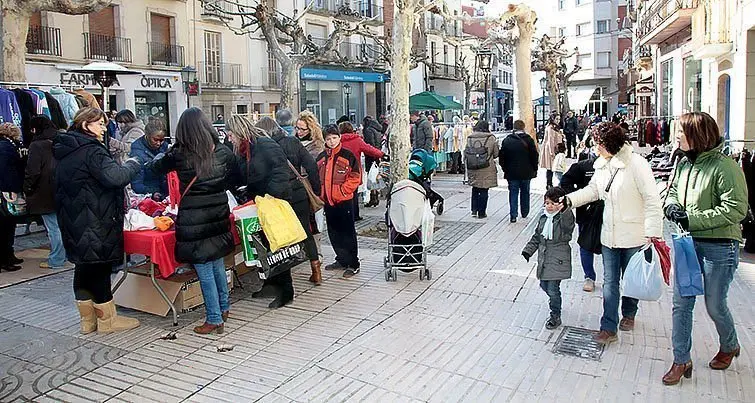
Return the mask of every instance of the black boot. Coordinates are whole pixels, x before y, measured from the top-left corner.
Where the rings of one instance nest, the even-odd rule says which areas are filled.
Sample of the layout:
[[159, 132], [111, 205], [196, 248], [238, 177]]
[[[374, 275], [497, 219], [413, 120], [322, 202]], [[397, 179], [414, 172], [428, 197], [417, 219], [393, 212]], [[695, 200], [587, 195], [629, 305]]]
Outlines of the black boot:
[[289, 284], [283, 287], [282, 287], [277, 297], [269, 304], [269, 308], [276, 309], [284, 306], [293, 301], [294, 297], [294, 290], [292, 284]]

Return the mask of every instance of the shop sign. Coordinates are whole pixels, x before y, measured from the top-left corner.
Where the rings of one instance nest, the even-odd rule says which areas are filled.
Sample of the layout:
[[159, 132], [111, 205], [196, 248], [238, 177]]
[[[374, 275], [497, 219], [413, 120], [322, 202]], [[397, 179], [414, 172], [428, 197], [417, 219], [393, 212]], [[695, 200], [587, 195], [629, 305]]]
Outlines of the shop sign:
[[[62, 72], [60, 74], [60, 84], [65, 85], [77, 86], [81, 87], [88, 86], [94, 86], [98, 85], [94, 79], [93, 75], [88, 73]], [[120, 86], [120, 84], [116, 78], [114, 85]]]
[[345, 71], [334, 70], [316, 69], [302, 68], [300, 71], [300, 78], [306, 80], [330, 81], [349, 82], [383, 82], [387, 81], [387, 75], [380, 73]]
[[637, 97], [643, 96], [647, 97], [648, 96], [652, 96], [654, 91], [652, 83], [638, 83], [636, 86], [635, 92]]
[[171, 78], [167, 77], [151, 77], [144, 75], [142, 75], [140, 83], [143, 88], [151, 88], [168, 89], [172, 89]]

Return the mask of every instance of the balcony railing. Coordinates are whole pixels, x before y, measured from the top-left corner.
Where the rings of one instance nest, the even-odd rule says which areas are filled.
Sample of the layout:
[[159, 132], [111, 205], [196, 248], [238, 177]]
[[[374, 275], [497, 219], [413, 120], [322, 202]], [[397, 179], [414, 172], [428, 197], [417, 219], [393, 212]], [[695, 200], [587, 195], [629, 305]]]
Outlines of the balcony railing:
[[[640, 21], [637, 30], [637, 36], [642, 43], [651, 43], [645, 38], [650, 34], [654, 32], [673, 17], [678, 16], [676, 12], [685, 11], [685, 16], [689, 18], [699, 4], [699, 0], [659, 0], [654, 7], [642, 13], [639, 17]], [[669, 34], [664, 36], [663, 40], [679, 31], [674, 28]], [[659, 44], [662, 40], [652, 41]]]
[[368, 64], [373, 64], [381, 62], [381, 55], [380, 48], [372, 44], [348, 42], [341, 42], [338, 47], [338, 51], [341, 56], [347, 58], [352, 62]]
[[166, 44], [157, 42], [148, 42], [149, 58], [149, 63], [152, 65], [177, 66], [184, 66], [184, 53], [183, 46]]
[[459, 74], [460, 72], [457, 66], [453, 65], [436, 63], [432, 63], [429, 67], [430, 67], [430, 75], [431, 77], [451, 79], [459, 79]]
[[441, 33], [444, 29], [444, 20], [441, 16], [428, 12], [427, 11], [426, 18], [426, 27], [427, 31], [431, 31]]
[[243, 86], [247, 85], [243, 72], [242, 65], [233, 63], [216, 63], [198, 62], [199, 68], [198, 70], [200, 81], [204, 87], [218, 87], [223, 88]]
[[312, 12], [330, 15], [340, 14], [345, 17], [351, 17], [357, 19], [366, 18], [370, 19], [374, 18], [375, 22], [383, 22], [383, 6], [377, 3], [368, 1], [327, 0], [315, 0], [311, 9]]
[[203, 0], [202, 5], [202, 16], [205, 18], [219, 20], [229, 20], [233, 18], [229, 14], [234, 12], [233, 5], [229, 2], [225, 0]]
[[87, 33], [83, 33], [85, 53], [85, 58], [89, 59], [101, 60], [132, 63], [131, 42], [129, 38], [114, 37], [105, 35]]
[[61, 36], [60, 29], [58, 28], [42, 26], [30, 26], [28, 31], [26, 43], [27, 53], [39, 55], [60, 56], [62, 55], [61, 48]]
[[463, 33], [460, 22], [458, 21], [448, 21], [450, 22], [446, 22], [445, 27], [446, 34], [449, 36], [457, 37], [461, 37]]

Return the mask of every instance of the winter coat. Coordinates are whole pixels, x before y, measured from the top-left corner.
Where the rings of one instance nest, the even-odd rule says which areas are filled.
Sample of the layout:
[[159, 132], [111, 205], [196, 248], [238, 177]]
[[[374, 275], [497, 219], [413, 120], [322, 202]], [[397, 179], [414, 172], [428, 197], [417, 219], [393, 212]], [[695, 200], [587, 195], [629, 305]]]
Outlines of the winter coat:
[[0, 191], [5, 192], [14, 192], [19, 193], [23, 191], [24, 169], [24, 160], [21, 155], [21, 145], [4, 137], [0, 137]]
[[277, 198], [292, 202], [291, 178], [292, 174], [283, 150], [273, 139], [265, 137], [259, 137], [250, 146], [248, 161], [245, 156], [237, 156], [234, 177], [240, 178], [240, 183], [236, 184], [247, 186], [245, 194], [246, 198], [252, 199], [257, 196], [264, 196], [268, 194]]
[[537, 177], [538, 165], [538, 151], [534, 141], [530, 135], [523, 131], [519, 130], [504, 138], [498, 156], [500, 165], [504, 173], [504, 178], [508, 180], [529, 180]]
[[[162, 195], [168, 195], [167, 175], [160, 175], [152, 170], [143, 167], [131, 183], [132, 190], [139, 194], [148, 194], [159, 193]], [[154, 159], [158, 154], [167, 152], [168, 148], [167, 142], [163, 142], [158, 149], [152, 149], [149, 145], [146, 136], [142, 136], [131, 145], [131, 150], [128, 156], [137, 157], [143, 165]]]
[[373, 119], [368, 119], [365, 124], [363, 129], [364, 141], [368, 144], [378, 149], [382, 148], [381, 147], [382, 135], [382, 125], [377, 121]]
[[721, 152], [723, 142], [713, 149], [700, 153], [692, 162], [688, 156], [682, 159], [675, 172], [665, 205], [680, 204], [687, 213], [689, 221], [689, 231], [694, 238], [727, 239], [742, 241], [742, 233], [740, 225], [748, 210], [748, 192], [744, 174], [735, 161]]
[[564, 122], [563, 131], [566, 137], [572, 139], [576, 138], [576, 137], [579, 132], [579, 123], [576, 117], [569, 118], [567, 117]]
[[[197, 264], [209, 262], [226, 256], [234, 250], [234, 240], [231, 231], [230, 213], [226, 191], [228, 187], [227, 177], [234, 162], [234, 156], [228, 148], [216, 141], [213, 156], [213, 165], [210, 174], [197, 178], [180, 201], [178, 215], [176, 221], [176, 237], [175, 254], [177, 262]], [[180, 182], [181, 193], [185, 192], [187, 187], [196, 176], [196, 171], [190, 166], [179, 144], [160, 157], [155, 159], [146, 166], [163, 175], [175, 169]]]
[[0, 123], [11, 123], [21, 128], [22, 122], [21, 110], [17, 101], [15, 93], [6, 89], [0, 88]]
[[323, 145], [319, 145], [315, 142], [311, 140], [301, 140], [302, 143], [305, 148], [315, 160], [316, 160], [319, 155], [325, 150], [325, 146]]
[[488, 132], [473, 132], [467, 139], [467, 147], [473, 146], [474, 147], [485, 146], [487, 150], [489, 165], [485, 168], [474, 170], [468, 169], [468, 177], [469, 183], [472, 187], [481, 188], [492, 188], [497, 187], [497, 170], [495, 160], [499, 154], [499, 148], [495, 136]]
[[[571, 165], [571, 166], [563, 176], [559, 184], [559, 186], [567, 192], [567, 193], [584, 188], [588, 185], [593, 176], [595, 171], [594, 164], [598, 157], [591, 153], [590, 153], [588, 158]], [[583, 223], [589, 218], [587, 214], [587, 206], [583, 206], [576, 208], [576, 222], [581, 225]]]
[[124, 250], [123, 235], [125, 195], [124, 188], [139, 171], [140, 167], [136, 161], [129, 161], [122, 165], [117, 164], [103, 144], [94, 138], [78, 132], [59, 133], [53, 141], [53, 154], [57, 161], [55, 176], [55, 190], [56, 212], [68, 260], [76, 264], [114, 264], [123, 261]]
[[127, 159], [130, 152], [131, 145], [138, 139], [145, 135], [144, 128], [144, 123], [140, 121], [136, 121], [125, 125], [116, 137], [109, 140], [109, 145], [110, 149], [117, 161], [121, 161]]
[[58, 102], [60, 106], [65, 119], [66, 119], [68, 126], [72, 123], [74, 117], [79, 109], [78, 103], [76, 101], [75, 96], [66, 92], [62, 89], [58, 87], [53, 87], [55, 88], [50, 89], [50, 93]]
[[363, 154], [365, 155], [365, 160], [371, 159], [374, 160], [378, 160], [384, 156], [383, 152], [379, 149], [372, 146], [366, 142], [359, 134], [352, 133], [341, 134], [341, 145], [355, 156], [357, 161], [360, 166], [360, 172], [361, 170], [361, 162]]
[[538, 262], [536, 275], [539, 280], [551, 281], [552, 280], [565, 280], [571, 278], [571, 248], [569, 242], [571, 241], [575, 223], [575, 219], [571, 210], [567, 210], [556, 214], [553, 218], [553, 239], [547, 240], [543, 237], [542, 232], [547, 219], [546, 215], [542, 214], [539, 219], [535, 232], [523, 249], [523, 253], [529, 256], [533, 256], [536, 251], [538, 255]]
[[421, 115], [415, 123], [414, 127], [412, 143], [412, 150], [423, 149], [431, 153], [433, 152], [433, 128], [431, 124], [424, 115]]
[[564, 142], [564, 136], [561, 131], [549, 124], [545, 130], [545, 135], [541, 147], [539, 157], [539, 166], [548, 170], [552, 170], [552, 163], [555, 157], [557, 145]]
[[[575, 208], [599, 200], [605, 201], [601, 234], [601, 243], [607, 248], [632, 248], [644, 245], [647, 237], [661, 237], [663, 217], [660, 198], [653, 173], [647, 160], [634, 152], [631, 145], [626, 144], [611, 159], [599, 158], [594, 163], [595, 172], [587, 187], [569, 194], [568, 197]], [[616, 173], [609, 191], [605, 191], [614, 173]]]
[[23, 133], [23, 145], [28, 146], [31, 141], [31, 135], [29, 125], [31, 117], [36, 114], [37, 109], [36, 104], [31, 94], [22, 89], [18, 88], [11, 91], [15, 96], [20, 112], [22, 135]]
[[[271, 137], [276, 141], [283, 151], [287, 159], [296, 170], [301, 173], [303, 167], [306, 173], [302, 175], [308, 179], [313, 189], [319, 189], [320, 185], [319, 174], [315, 160], [307, 151], [302, 144], [300, 140], [293, 136], [288, 136], [280, 131], [276, 131]], [[303, 211], [307, 211], [303, 208], [309, 206], [309, 198], [305, 188], [296, 175], [286, 163], [289, 175], [289, 183], [291, 190], [290, 202], [293, 206], [302, 204], [306, 206], [299, 208]]]
[[23, 188], [27, 203], [27, 207], [29, 214], [49, 214], [55, 212], [55, 170], [57, 162], [53, 155], [53, 142], [58, 133], [53, 127], [44, 132], [36, 135], [29, 147], [29, 156], [25, 171], [25, 175]]
[[335, 149], [327, 149], [321, 153], [317, 160], [321, 183], [321, 189], [320, 196], [328, 205], [333, 206], [343, 202], [349, 202], [353, 199], [354, 193], [358, 188], [361, 182], [362, 177], [360, 164], [356, 157], [350, 151], [339, 144]]
[[49, 93], [45, 92], [44, 95], [48, 105], [51, 119], [57, 128], [62, 130], [66, 130], [68, 126], [68, 121], [67, 121], [60, 105], [56, 98]]

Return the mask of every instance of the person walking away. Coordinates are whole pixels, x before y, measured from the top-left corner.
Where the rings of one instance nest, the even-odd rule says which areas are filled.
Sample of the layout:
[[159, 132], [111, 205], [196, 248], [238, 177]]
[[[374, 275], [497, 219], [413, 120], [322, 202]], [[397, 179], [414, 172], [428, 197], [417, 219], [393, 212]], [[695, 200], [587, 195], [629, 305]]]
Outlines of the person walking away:
[[70, 261], [75, 264], [73, 283], [73, 288], [80, 315], [80, 330], [83, 335], [96, 331], [101, 334], [132, 329], [139, 326], [138, 320], [121, 316], [117, 314], [111, 290], [111, 273], [114, 266], [123, 262], [124, 254], [123, 226], [124, 222], [125, 188], [138, 173], [142, 165], [136, 158], [127, 159], [122, 165], [116, 162], [104, 144], [107, 118], [100, 109], [86, 107], [79, 110], [68, 133], [59, 133], [53, 140], [53, 154], [57, 162], [55, 169], [55, 191], [56, 213], [65, 251]]
[[[1, 123], [0, 128], [0, 191], [7, 196], [16, 196], [21, 194], [23, 190], [24, 174], [24, 159], [21, 142], [21, 130], [11, 123]], [[16, 218], [8, 212], [5, 199], [0, 195], [0, 271], [20, 271], [23, 260], [16, 257], [13, 248], [15, 238]]]
[[[360, 167], [363, 154], [367, 157], [377, 161], [384, 156], [383, 152], [379, 149], [367, 144], [364, 140], [355, 130], [353, 126], [350, 122], [342, 122], [339, 126], [339, 130], [341, 134], [340, 141], [342, 147], [351, 152], [355, 157]], [[353, 199], [353, 210], [355, 221], [360, 221], [363, 219], [359, 213], [359, 194], [355, 192]], [[360, 177], [360, 186], [362, 183], [362, 177]]]
[[115, 137], [108, 140], [109, 148], [116, 161], [120, 163], [128, 157], [132, 143], [145, 134], [144, 129], [145, 127], [143, 122], [137, 119], [134, 113], [128, 109], [124, 109], [116, 114], [115, 119], [118, 129]]
[[433, 129], [432, 125], [428, 120], [426, 116], [415, 110], [411, 112], [410, 121], [414, 125], [412, 143], [412, 150], [423, 149], [432, 154], [433, 150], [432, 146], [433, 144]]
[[[368, 115], [363, 118], [363, 136], [364, 142], [378, 150], [381, 150], [382, 133], [382, 125], [371, 116]], [[375, 190], [370, 190], [370, 202], [364, 206], [367, 207], [375, 207], [379, 205], [379, 191]], [[381, 159], [367, 156], [365, 158], [365, 172], [369, 173], [373, 165], [378, 165]]]
[[553, 176], [552, 163], [555, 157], [557, 145], [564, 142], [564, 136], [560, 129], [560, 116], [557, 114], [553, 114], [550, 119], [545, 129], [544, 137], [539, 155], [540, 161], [539, 160], [540, 167], [546, 169], [546, 187], [549, 188], [553, 186]]
[[176, 236], [175, 255], [178, 262], [192, 264], [198, 276], [205, 306], [206, 316], [205, 323], [192, 330], [197, 334], [224, 333], [224, 324], [230, 314], [224, 257], [234, 251], [234, 241], [231, 231], [230, 212], [226, 193], [229, 174], [234, 164], [233, 154], [228, 148], [220, 143], [217, 132], [207, 116], [200, 109], [193, 107], [183, 112], [176, 127], [176, 141], [166, 154], [160, 155], [146, 165], [158, 175], [165, 175], [172, 170], [177, 172], [182, 194], [176, 220]]
[[26, 197], [28, 214], [40, 215], [44, 222], [50, 244], [50, 252], [47, 260], [40, 263], [40, 268], [54, 269], [73, 268], [66, 260], [66, 255], [55, 209], [55, 185], [54, 181], [55, 169], [57, 163], [53, 155], [53, 141], [57, 135], [57, 129], [54, 123], [44, 115], [38, 115], [31, 118], [29, 124], [30, 131], [34, 136], [29, 148], [29, 156], [25, 171], [24, 186], [24, 193]]
[[[321, 285], [322, 278], [318, 247], [313, 236], [312, 225], [310, 217], [312, 212], [307, 191], [294, 170], [310, 183], [313, 190], [321, 189], [319, 174], [315, 160], [297, 137], [287, 135], [285, 131], [272, 119], [264, 116], [255, 126], [262, 129], [280, 146], [292, 168], [289, 172], [289, 183], [291, 188], [290, 203], [307, 235], [304, 247], [311, 269], [311, 275], [308, 280], [316, 285]], [[232, 117], [232, 121], [236, 118]]]
[[[597, 155], [588, 149], [588, 153], [580, 153], [581, 160], [571, 166], [563, 176], [559, 185], [564, 190], [569, 193], [586, 187], [589, 183], [593, 176], [595, 171], [594, 164], [597, 159]], [[579, 245], [580, 259], [584, 274], [583, 292], [592, 292], [595, 287], [596, 275], [594, 267], [594, 256], [593, 252], [584, 248]], [[594, 202], [590, 204], [594, 208], [588, 209], [588, 205], [576, 208], [576, 219], [580, 235], [584, 225], [590, 220], [590, 213], [594, 211], [595, 205], [600, 202]]]
[[575, 219], [572, 211], [563, 205], [564, 190], [559, 187], [555, 187], [546, 191], [544, 198], [544, 210], [538, 221], [535, 232], [522, 251], [522, 255], [527, 262], [537, 252], [538, 258], [536, 276], [540, 281], [540, 287], [549, 296], [550, 315], [545, 324], [546, 329], [553, 330], [561, 325], [562, 300], [560, 286], [561, 280], [567, 280], [571, 278], [571, 248], [569, 244], [571, 240], [575, 224]]
[[577, 141], [577, 137], [580, 132], [580, 124], [573, 111], [568, 111], [567, 114], [565, 121], [564, 119], [563, 130], [566, 141], [566, 151], [568, 158], [573, 158], [576, 152]]
[[488, 122], [481, 120], [475, 124], [472, 134], [467, 139], [466, 149], [470, 150], [474, 149], [481, 160], [478, 168], [474, 169], [470, 168], [470, 161], [467, 159], [467, 167], [469, 183], [472, 187], [471, 208], [473, 217], [482, 219], [487, 217], [486, 213], [488, 200], [488, 192], [490, 188], [497, 187], [497, 171], [495, 161], [499, 154], [499, 148], [495, 136], [489, 132]]
[[504, 173], [504, 179], [508, 181], [510, 214], [510, 223], [516, 223], [520, 207], [522, 218], [526, 218], [530, 211], [530, 181], [537, 176], [538, 164], [538, 151], [533, 139], [524, 131], [525, 123], [521, 120], [515, 120], [513, 124], [514, 132], [504, 138], [498, 156], [500, 165]]
[[317, 161], [322, 189], [320, 196], [325, 203], [325, 213], [327, 220], [329, 238], [336, 254], [335, 262], [326, 266], [326, 270], [344, 269], [343, 277], [348, 278], [352, 277], [360, 272], [360, 264], [358, 256], [358, 245], [353, 210], [353, 201], [354, 195], [361, 181], [360, 163], [351, 151], [341, 145], [341, 133], [336, 125], [327, 125], [325, 129], [326, 150], [320, 154]]
[[559, 143], [556, 148], [556, 154], [554, 158], [553, 164], [553, 171], [560, 184], [562, 178], [564, 173], [567, 169], [566, 162], [566, 149], [564, 143]]
[[[728, 291], [739, 263], [739, 247], [742, 240], [740, 225], [748, 210], [747, 187], [743, 172], [734, 160], [721, 152], [724, 144], [719, 134], [719, 129], [714, 119], [705, 112], [694, 112], [681, 115], [675, 136], [680, 148], [685, 155], [676, 169], [665, 205], [665, 216], [691, 234], [702, 271], [705, 306], [719, 336], [719, 350], [709, 363], [709, 367], [715, 370], [726, 370], [740, 353], [740, 348], [733, 318], [727, 304]], [[696, 297], [680, 295], [679, 288], [674, 286], [672, 325], [673, 364], [662, 380], [665, 385], [673, 385], [679, 382], [682, 376], [689, 378], [692, 372], [691, 360], [693, 313]]]
[[[159, 154], [168, 152], [168, 143], [165, 141], [166, 135], [164, 126], [162, 122], [158, 120], [154, 120], [145, 126], [145, 135], [139, 138], [131, 145], [130, 156], [136, 157], [145, 164], [155, 159]], [[131, 184], [133, 191], [139, 194], [153, 194], [158, 193], [163, 197], [168, 194], [167, 176], [158, 174], [152, 170], [143, 167], [139, 173], [134, 179]]]
[[[623, 331], [631, 331], [634, 327], [638, 304], [637, 298], [621, 297], [619, 282], [631, 258], [640, 248], [653, 240], [662, 236], [662, 212], [660, 199], [654, 176], [647, 160], [634, 152], [632, 146], [628, 144], [628, 138], [619, 126], [605, 121], [597, 126], [593, 135], [600, 158], [594, 163], [595, 171], [592, 179], [586, 187], [571, 193], [567, 197], [567, 204], [576, 208], [603, 199], [605, 204], [601, 234], [602, 252], [605, 281], [603, 288], [603, 313], [600, 326], [600, 332], [594, 337], [597, 342], [607, 344], [617, 340], [617, 328]], [[619, 300], [621, 300], [622, 319], [619, 324]]]
[[275, 117], [276, 122], [282, 129], [286, 131], [287, 135], [291, 136], [295, 135], [293, 124], [294, 124], [292, 112], [288, 109], [282, 109], [277, 111]]

